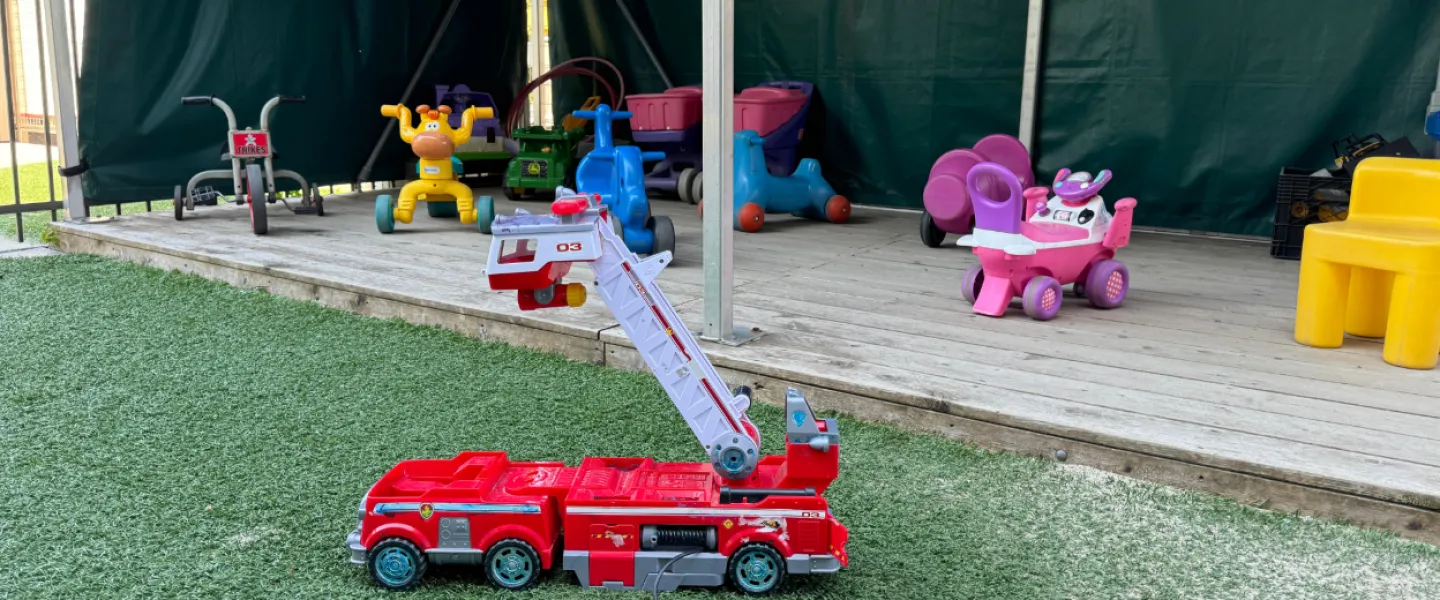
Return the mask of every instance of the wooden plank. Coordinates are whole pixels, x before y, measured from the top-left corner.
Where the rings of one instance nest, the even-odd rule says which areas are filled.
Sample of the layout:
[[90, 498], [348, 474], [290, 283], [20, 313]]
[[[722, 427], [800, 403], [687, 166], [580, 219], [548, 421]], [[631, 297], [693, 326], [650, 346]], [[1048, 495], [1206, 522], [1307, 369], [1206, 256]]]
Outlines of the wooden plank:
[[[1146, 401], [1138, 411], [1161, 416], [1173, 416], [1171, 403], [1178, 399], [1208, 408], [1217, 418], [1196, 421], [1203, 426], [1223, 426], [1238, 410], [1260, 422], [1259, 429], [1246, 426], [1243, 420], [1229, 426], [1256, 432], [1277, 426], [1267, 415], [1282, 415], [1361, 429], [1347, 434], [1365, 453], [1375, 450], [1373, 439], [1384, 434], [1410, 436], [1403, 452], [1422, 451], [1422, 462], [1440, 465], [1440, 446], [1428, 441], [1440, 439], [1440, 407], [1417, 406], [1425, 415], [1247, 389], [1223, 383], [1210, 383], [1135, 371], [1124, 368], [970, 345], [958, 340], [930, 340], [916, 345], [912, 336], [879, 329], [844, 326], [803, 315], [771, 312], [761, 308], [748, 307], [748, 314], [762, 315], [760, 324], [775, 335], [769, 342], [800, 348], [828, 348], [851, 359], [923, 373], [929, 372], [1012, 389], [1055, 395], [1072, 388], [1075, 381], [1101, 387], [1098, 392], [1131, 396], [1138, 392]], [[1325, 434], [1312, 438], [1294, 437], [1305, 430], [1303, 425], [1291, 430], [1279, 428], [1275, 436], [1337, 447], [1340, 438]], [[917, 359], [912, 353], [928, 355], [930, 359]], [[1042, 385], [1059, 377], [1060, 381]]]
[[[1350, 494], [1364, 495], [1424, 508], [1440, 508], [1440, 469], [1270, 438], [1243, 433], [1189, 425], [1161, 418], [1084, 405], [947, 378], [923, 376], [762, 341], [735, 348], [709, 344], [705, 348], [715, 364], [742, 371], [886, 400], [924, 409], [1070, 439], [1307, 485]], [[622, 335], [607, 329], [600, 341], [613, 345], [629, 345]], [[1253, 462], [1255, 456], [1265, 456], [1264, 464]], [[836, 373], [845, 373], [844, 381], [836, 379]], [[737, 319], [745, 312], [737, 306]]]
[[[1290, 357], [1264, 356], [1265, 360], [1256, 360], [1257, 353], [1220, 349], [1199, 349], [1127, 338], [1089, 335], [1066, 326], [1064, 318], [1044, 324], [1021, 318], [993, 319], [968, 313], [930, 314], [919, 321], [862, 311], [842, 311], [823, 306], [811, 307], [785, 304], [790, 311], [829, 311], [837, 313], [830, 319], [844, 323], [862, 322], [898, 331], [933, 337], [941, 331], [950, 336], [965, 337], [991, 347], [1004, 348], [1021, 340], [1057, 345], [1062, 348], [1084, 347], [1125, 353], [1131, 357], [1111, 364], [1142, 363], [1165, 359], [1264, 374], [1266, 378], [1274, 379], [1275, 383], [1261, 383], [1261, 389], [1318, 397], [1286, 388], [1276, 389], [1275, 385], [1293, 383], [1307, 389], [1316, 387], [1315, 383], [1349, 385], [1351, 395], [1366, 393], [1372, 388], [1440, 398], [1440, 387], [1434, 384], [1440, 380], [1435, 371], [1416, 371], [1381, 367], [1382, 378], [1368, 372], [1355, 372], [1354, 363], [1340, 363], [1348, 369], [1315, 368], [1332, 359], [1333, 353], [1296, 346], [1294, 351], [1312, 353], [1313, 358], [1303, 361]], [[1140, 310], [1137, 305], [1128, 305], [1124, 310]], [[1383, 366], [1377, 358], [1370, 363], [1375, 367]], [[772, 302], [791, 302], [784, 297]], [[1111, 355], [1106, 360], [1119, 358]]]

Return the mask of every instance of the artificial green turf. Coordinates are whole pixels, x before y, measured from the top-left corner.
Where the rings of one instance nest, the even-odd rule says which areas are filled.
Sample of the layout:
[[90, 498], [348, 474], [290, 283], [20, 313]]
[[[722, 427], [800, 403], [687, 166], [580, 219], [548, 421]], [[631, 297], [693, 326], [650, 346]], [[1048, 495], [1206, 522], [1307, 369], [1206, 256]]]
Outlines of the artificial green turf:
[[[347, 560], [343, 544], [362, 494], [386, 469], [404, 458], [449, 456], [466, 449], [507, 450], [516, 458], [577, 461], [585, 455], [648, 455], [667, 460], [700, 460], [700, 450], [653, 379], [393, 321], [368, 319], [170, 273], [85, 256], [0, 261], [0, 558], [0, 596], [71, 598], [201, 597], [206, 598], [613, 598], [614, 592], [585, 592], [566, 574], [551, 574], [532, 593], [495, 592], [465, 569], [433, 569], [424, 587], [397, 597], [380, 592]], [[842, 475], [828, 495], [834, 511], [851, 529], [851, 566], [835, 576], [793, 577], [784, 595], [809, 598], [993, 598], [1026, 600], [1072, 598], [1440, 598], [1440, 550], [1373, 531], [1255, 510], [1231, 502], [1041, 461], [979, 451], [950, 441], [842, 419]], [[773, 452], [782, 432], [780, 410], [758, 405], [752, 412]], [[740, 597], [724, 592], [686, 592], [678, 597]]]

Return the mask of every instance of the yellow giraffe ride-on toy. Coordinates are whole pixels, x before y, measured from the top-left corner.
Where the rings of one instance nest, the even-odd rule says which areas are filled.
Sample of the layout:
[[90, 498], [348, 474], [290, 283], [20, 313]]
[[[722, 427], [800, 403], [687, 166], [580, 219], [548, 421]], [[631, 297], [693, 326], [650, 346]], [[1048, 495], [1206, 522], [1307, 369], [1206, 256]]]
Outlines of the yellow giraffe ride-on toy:
[[423, 104], [415, 109], [421, 118], [418, 127], [414, 126], [411, 111], [403, 105], [386, 105], [381, 107], [382, 116], [398, 118], [401, 136], [418, 158], [419, 179], [409, 182], [400, 190], [398, 202], [389, 194], [376, 197], [376, 223], [380, 233], [392, 233], [396, 222], [411, 223], [418, 200], [430, 204], [443, 202], [454, 204], [461, 222], [465, 224], [476, 224], [478, 230], [488, 234], [494, 217], [493, 199], [487, 195], [476, 199], [468, 185], [459, 181], [453, 156], [456, 149], [469, 141], [475, 120], [493, 118], [493, 110], [486, 107], [471, 107], [463, 113], [462, 126], [458, 129], [451, 128], [448, 121], [451, 109], [448, 105], [433, 109]]

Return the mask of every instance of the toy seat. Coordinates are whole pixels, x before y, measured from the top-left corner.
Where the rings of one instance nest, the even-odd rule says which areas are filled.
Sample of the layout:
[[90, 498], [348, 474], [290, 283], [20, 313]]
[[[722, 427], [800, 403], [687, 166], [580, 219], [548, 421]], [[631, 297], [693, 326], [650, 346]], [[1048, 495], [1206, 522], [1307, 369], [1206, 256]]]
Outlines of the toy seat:
[[1295, 328], [1295, 341], [1310, 346], [1330, 348], [1341, 346], [1344, 332], [1363, 337], [1385, 337], [1383, 356], [1388, 363], [1406, 368], [1433, 369], [1440, 354], [1440, 204], [1433, 199], [1440, 194], [1440, 160], [1377, 157], [1365, 160], [1356, 169], [1348, 221], [1314, 224], [1305, 230]]
[[633, 117], [630, 119], [632, 131], [681, 131], [698, 124], [701, 120], [703, 91], [697, 86], [685, 86], [670, 89], [662, 93], [629, 95], [626, 99]]
[[798, 89], [760, 86], [745, 89], [734, 97], [734, 126], [736, 132], [747, 130], [755, 131], [762, 137], [768, 136], [787, 122], [801, 110], [809, 99], [806, 93]]

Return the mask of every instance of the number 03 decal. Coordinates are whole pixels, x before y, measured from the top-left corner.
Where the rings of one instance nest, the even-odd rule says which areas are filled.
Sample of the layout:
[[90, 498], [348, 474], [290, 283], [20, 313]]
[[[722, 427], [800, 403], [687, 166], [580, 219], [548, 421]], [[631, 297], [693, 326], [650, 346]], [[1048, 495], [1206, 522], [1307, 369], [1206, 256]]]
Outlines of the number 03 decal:
[[582, 244], [578, 242], [566, 243], [557, 244], [556, 251], [561, 253], [570, 252], [577, 252], [582, 250]]

